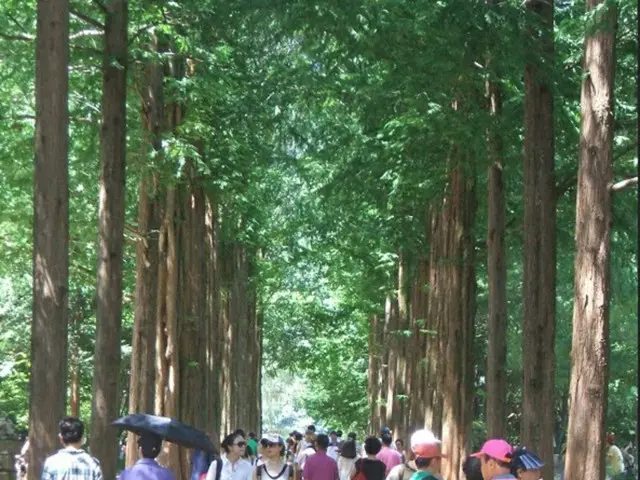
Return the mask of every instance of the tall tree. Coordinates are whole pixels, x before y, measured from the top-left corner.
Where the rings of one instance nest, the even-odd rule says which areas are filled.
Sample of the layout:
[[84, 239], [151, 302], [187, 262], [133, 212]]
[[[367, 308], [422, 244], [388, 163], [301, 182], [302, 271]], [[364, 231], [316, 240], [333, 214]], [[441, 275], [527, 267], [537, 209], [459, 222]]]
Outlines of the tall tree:
[[127, 46], [128, 0], [113, 0], [106, 3], [106, 16], [104, 40], [102, 121], [101, 130], [101, 162], [102, 172], [100, 182], [99, 205], [97, 291], [97, 325], [93, 385], [91, 450], [100, 460], [105, 478], [115, 478], [118, 453], [117, 432], [110, 424], [118, 415], [118, 384], [120, 365], [120, 350], [122, 315], [122, 275], [125, 205], [126, 110]]
[[68, 133], [69, 4], [67, 0], [55, 1], [37, 0], [36, 70], [36, 118], [34, 175], [33, 272], [33, 309], [31, 339], [31, 364], [29, 418], [29, 478], [40, 478], [45, 457], [57, 448], [58, 421], [65, 412], [67, 378], [69, 237], [68, 153], [69, 146]]
[[551, 77], [554, 47], [553, 34], [554, 2], [545, 0], [530, 0], [525, 4], [530, 16], [529, 40], [531, 44], [531, 52], [525, 66], [524, 215], [523, 335], [523, 402], [521, 432], [521, 441], [539, 454], [545, 462], [544, 477], [553, 477], [554, 389], [555, 359], [555, 323], [556, 241], [555, 228], [556, 210], [554, 164], [553, 97], [551, 86]]
[[[488, 132], [488, 147], [490, 163], [488, 171], [488, 223], [487, 246], [488, 256], [487, 260], [488, 280], [488, 347], [486, 371], [487, 401], [486, 410], [488, 438], [496, 438], [505, 436], [506, 415], [505, 410], [507, 345], [506, 341], [507, 321], [507, 267], [505, 255], [505, 196], [503, 174], [503, 144], [499, 125], [502, 108], [502, 90], [499, 77], [495, 76], [487, 82], [487, 96], [489, 111], [493, 119]], [[486, 65], [493, 67], [494, 60], [491, 55]]]
[[615, 3], [598, 0], [587, 0], [586, 7], [589, 17], [585, 39], [584, 71], [581, 92], [581, 113], [576, 220], [576, 241], [571, 382], [565, 478], [569, 480], [602, 480], [605, 476], [605, 428], [608, 400], [609, 346], [610, 256], [612, 205], [610, 187], [612, 180], [614, 117], [614, 82], [617, 9]]
[[475, 315], [476, 290], [473, 229], [476, 209], [475, 186], [475, 176], [463, 153], [454, 146], [453, 159], [459, 163], [450, 174], [449, 193], [445, 199], [442, 216], [445, 233], [443, 237], [445, 257], [440, 268], [443, 297], [441, 301], [443, 306], [442, 312], [440, 354], [443, 365], [441, 369], [442, 401], [442, 439], [448, 450], [448, 457], [443, 466], [443, 477], [454, 480], [463, 479], [461, 467], [470, 446], [472, 399], [474, 379], [473, 370], [473, 319]]

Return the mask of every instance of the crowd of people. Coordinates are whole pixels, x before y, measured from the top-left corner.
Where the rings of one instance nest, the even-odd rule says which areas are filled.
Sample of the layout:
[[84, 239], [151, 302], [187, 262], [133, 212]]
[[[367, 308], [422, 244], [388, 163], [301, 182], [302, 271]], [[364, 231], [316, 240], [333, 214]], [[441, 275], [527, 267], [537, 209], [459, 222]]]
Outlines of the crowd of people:
[[[198, 450], [191, 453], [191, 480], [441, 480], [441, 466], [446, 454], [441, 442], [430, 430], [417, 430], [411, 437], [408, 450], [402, 439], [393, 439], [392, 432], [384, 427], [377, 436], [369, 436], [359, 445], [356, 433], [349, 433], [343, 440], [341, 431], [332, 431], [328, 434], [316, 432], [315, 426], [310, 425], [304, 433], [292, 431], [286, 441], [277, 433], [266, 433], [259, 438], [252, 431], [246, 436], [243, 430], [237, 430], [224, 438], [220, 445], [220, 455]], [[544, 464], [536, 454], [523, 447], [514, 447], [503, 439], [488, 439], [480, 450], [465, 459], [462, 468], [467, 480], [502, 480], [506, 479], [539, 480]], [[45, 460], [41, 480], [103, 480], [100, 462], [84, 450], [84, 424], [76, 417], [64, 417], [59, 424], [59, 439], [64, 447]], [[156, 459], [162, 451], [163, 438], [153, 433], [142, 433], [137, 440], [140, 458], [136, 463], [119, 474], [119, 480], [175, 480], [176, 476], [172, 470], [161, 465]], [[613, 479], [621, 474], [620, 467], [610, 470], [610, 458], [620, 463], [622, 457], [610, 448], [607, 457], [608, 478]], [[607, 440], [613, 446], [614, 438], [610, 435]]]

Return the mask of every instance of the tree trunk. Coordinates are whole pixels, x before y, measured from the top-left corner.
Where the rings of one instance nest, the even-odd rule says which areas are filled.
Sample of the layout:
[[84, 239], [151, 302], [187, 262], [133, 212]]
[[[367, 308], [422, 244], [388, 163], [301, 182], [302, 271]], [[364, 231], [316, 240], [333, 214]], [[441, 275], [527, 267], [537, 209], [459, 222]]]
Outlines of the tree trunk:
[[388, 296], [385, 303], [385, 320], [387, 335], [387, 340], [386, 344], [388, 349], [387, 366], [386, 414], [385, 421], [385, 426], [392, 427], [395, 422], [395, 415], [397, 416], [398, 407], [396, 395], [397, 381], [398, 343], [398, 328], [399, 320], [397, 299]]
[[80, 360], [79, 356], [80, 326], [83, 315], [83, 304], [82, 291], [79, 290], [76, 297], [76, 305], [72, 307], [73, 312], [70, 319], [70, 330], [69, 334], [71, 359], [70, 360], [71, 375], [70, 398], [70, 405], [69, 407], [70, 415], [79, 418], [80, 414]]
[[122, 269], [124, 237], [125, 195], [126, 115], [127, 43], [128, 6], [127, 0], [115, 0], [107, 3], [106, 12], [103, 71], [103, 90], [101, 138], [101, 155], [102, 173], [100, 185], [97, 297], [97, 323], [93, 384], [91, 452], [100, 459], [104, 478], [112, 478], [116, 476], [118, 454], [117, 431], [110, 424], [118, 417], [119, 395], [118, 383], [120, 363], [120, 347], [122, 316]]
[[473, 321], [475, 314], [475, 267], [473, 230], [476, 206], [474, 175], [463, 171], [466, 160], [454, 147], [453, 158], [460, 164], [450, 173], [450, 194], [446, 196], [442, 216], [442, 227], [444, 237], [444, 257], [440, 259], [438, 267], [440, 276], [443, 308], [440, 336], [442, 370], [440, 375], [443, 399], [442, 406], [442, 441], [447, 447], [447, 458], [443, 465], [443, 477], [452, 480], [464, 479], [461, 467], [469, 449], [472, 419], [471, 411], [474, 381], [472, 352], [473, 344]]
[[556, 210], [554, 168], [553, 98], [550, 79], [553, 57], [553, 1], [529, 0], [526, 5], [540, 24], [530, 27], [530, 34], [535, 43], [534, 58], [525, 65], [524, 236], [523, 301], [523, 400], [521, 438], [523, 444], [537, 453], [545, 463], [543, 477], [553, 478], [553, 439], [555, 415], [554, 404], [555, 353], [556, 259]]
[[219, 333], [220, 303], [220, 279], [218, 250], [219, 246], [219, 226], [217, 208], [214, 195], [208, 195], [206, 206], [205, 233], [207, 276], [207, 314], [205, 339], [207, 339], [206, 354], [206, 405], [210, 406], [206, 410], [208, 415], [206, 421], [207, 428], [220, 433], [221, 395], [219, 387], [221, 360], [221, 343]]
[[[158, 228], [157, 205], [157, 185], [154, 189], [154, 177], [140, 182], [138, 217], [138, 230], [141, 236], [136, 244], [136, 292], [134, 314], [134, 328], [132, 342], [132, 351], [129, 388], [129, 398], [128, 409], [130, 413], [145, 412], [150, 414], [154, 411], [155, 379], [155, 365], [153, 361], [155, 357], [155, 326], [157, 302], [158, 240], [156, 232]], [[128, 433], [127, 440], [126, 462], [129, 467], [139, 459], [135, 433]]]
[[[136, 288], [129, 397], [129, 413], [157, 411], [154, 404], [156, 398], [156, 323], [159, 316], [158, 309], [162, 302], [158, 291], [160, 256], [159, 246], [160, 236], [158, 232], [160, 228], [160, 203], [161, 193], [157, 174], [144, 174], [140, 183], [138, 213], [138, 229], [140, 236], [136, 245]], [[163, 109], [162, 66], [155, 61], [146, 66], [142, 98], [142, 117], [149, 160], [162, 153], [160, 136], [164, 114]], [[135, 434], [129, 433], [127, 437], [126, 465], [130, 466], [138, 460], [138, 451]], [[151, 47], [156, 53], [159, 47], [155, 39]]]
[[425, 398], [425, 426], [432, 429], [435, 434], [440, 437], [442, 432], [442, 379], [441, 370], [443, 366], [441, 354], [440, 337], [443, 314], [442, 271], [440, 267], [441, 260], [445, 254], [444, 245], [445, 241], [442, 214], [439, 206], [431, 205], [430, 210], [430, 237], [429, 268], [428, 282], [429, 288], [428, 292], [426, 328], [426, 362], [425, 377], [423, 383], [423, 394]]
[[68, 321], [68, 284], [69, 204], [68, 181], [68, 123], [69, 8], [68, 0], [51, 1], [37, 0], [36, 76], [36, 117], [34, 181], [33, 313], [31, 331], [31, 363], [29, 417], [29, 467], [28, 478], [40, 478], [44, 459], [58, 448], [58, 423], [66, 408]]
[[[612, 181], [614, 114], [615, 30], [617, 15], [615, 3], [610, 3], [596, 14], [592, 23], [588, 24], [585, 41], [584, 75], [581, 92], [581, 127], [576, 216], [576, 245], [572, 355], [568, 436], [565, 473], [566, 480], [602, 480], [605, 475], [605, 428], [608, 399], [610, 270], [610, 247], [612, 212], [612, 202], [609, 187]], [[587, 0], [587, 12], [598, 8], [603, 1]]]
[[370, 422], [369, 427], [370, 431], [378, 431], [380, 428], [380, 424], [379, 409], [380, 411], [379, 398], [380, 394], [379, 387], [379, 379], [381, 367], [380, 356], [380, 346], [378, 342], [378, 331], [380, 326], [380, 322], [377, 315], [371, 315], [369, 324], [368, 347], [368, 401], [370, 409], [369, 420]]
[[408, 300], [406, 292], [407, 288], [406, 267], [407, 269], [405, 258], [403, 252], [399, 252], [398, 259], [397, 299], [398, 309], [398, 321], [396, 335], [397, 341], [396, 378], [395, 401], [396, 408], [394, 409], [393, 422], [390, 426], [393, 432], [395, 438], [406, 438], [407, 430], [408, 399], [410, 394], [410, 384], [407, 380], [407, 356], [409, 352], [409, 339], [405, 333], [408, 328]]
[[[503, 178], [502, 143], [498, 125], [494, 124], [490, 128], [488, 138], [488, 147], [491, 163], [489, 168], [488, 219], [488, 236], [487, 240], [488, 262], [488, 348], [486, 374], [487, 403], [486, 407], [487, 429], [488, 438], [503, 438], [506, 433], [505, 427], [506, 417], [505, 407], [507, 346], [506, 342], [507, 322], [506, 270], [505, 247], [505, 198]], [[489, 80], [487, 87], [490, 112], [495, 121], [500, 114], [502, 106], [501, 89], [498, 83]]]

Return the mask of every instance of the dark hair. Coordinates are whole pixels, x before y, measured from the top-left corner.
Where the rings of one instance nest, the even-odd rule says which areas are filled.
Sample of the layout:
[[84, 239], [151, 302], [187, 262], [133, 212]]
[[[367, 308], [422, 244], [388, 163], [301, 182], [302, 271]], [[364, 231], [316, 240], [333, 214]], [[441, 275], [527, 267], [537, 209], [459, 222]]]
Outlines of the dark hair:
[[294, 438], [297, 442], [298, 441], [302, 440], [303, 436], [302, 433], [298, 432], [295, 432], [294, 434]]
[[404, 445], [404, 441], [401, 439], [396, 439], [395, 443], [396, 442], [397, 443], [399, 442], [403, 447]]
[[338, 437], [342, 437], [343, 433], [341, 430], [337, 430], [336, 433]]
[[222, 449], [227, 453], [231, 452], [230, 451], [230, 447], [234, 444], [235, 439], [238, 437], [245, 437], [239, 433], [237, 431], [227, 436], [223, 439], [223, 440], [221, 444]]
[[62, 442], [66, 445], [80, 442], [84, 434], [84, 425], [82, 421], [76, 417], [66, 416], [59, 421], [59, 432], [62, 438]]
[[254, 432], [250, 432], [248, 436], [253, 439], [254, 438], [256, 438], [256, 433]]
[[316, 436], [316, 441], [315, 443], [317, 448], [324, 450], [328, 448], [330, 442], [329, 437], [325, 434], [320, 434]]
[[499, 466], [506, 469], [511, 470], [511, 466], [510, 462], [505, 462], [485, 454], [483, 454], [485, 461], [486, 462], [490, 460], [493, 460]]
[[348, 438], [355, 440], [357, 439], [357, 436], [355, 432], [351, 432], [349, 433], [348, 434]]
[[386, 446], [390, 446], [393, 440], [391, 435], [387, 434], [383, 434], [381, 437], [381, 442]]
[[470, 456], [464, 460], [462, 467], [463, 472], [467, 480], [484, 480], [481, 472], [481, 463], [479, 458]]
[[343, 443], [339, 454], [343, 457], [350, 459], [356, 458], [357, 451], [356, 450], [356, 444], [354, 440], [350, 438]]
[[237, 435], [239, 435], [243, 437], [243, 438], [247, 438], [246, 437], [245, 433], [243, 429], [236, 429], [233, 433]]
[[150, 433], [145, 433], [138, 438], [138, 445], [141, 449], [143, 458], [154, 459], [160, 454], [162, 443], [162, 439], [160, 436]]
[[370, 436], [365, 439], [364, 446], [365, 452], [370, 455], [376, 455], [381, 451], [382, 445], [380, 441], [376, 436]]
[[415, 460], [416, 467], [421, 468], [428, 468], [430, 465], [433, 458], [417, 457]]
[[310, 425], [307, 427], [307, 431], [310, 432], [315, 432], [316, 430], [316, 429], [315, 425]]

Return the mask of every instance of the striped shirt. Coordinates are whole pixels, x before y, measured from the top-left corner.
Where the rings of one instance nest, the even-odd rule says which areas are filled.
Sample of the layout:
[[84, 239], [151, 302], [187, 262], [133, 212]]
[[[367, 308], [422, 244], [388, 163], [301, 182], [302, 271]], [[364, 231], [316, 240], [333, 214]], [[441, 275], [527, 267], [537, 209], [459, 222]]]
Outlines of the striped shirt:
[[103, 480], [103, 476], [101, 470], [98, 460], [91, 456], [83, 450], [70, 447], [66, 447], [46, 459], [43, 470], [41, 480]]

